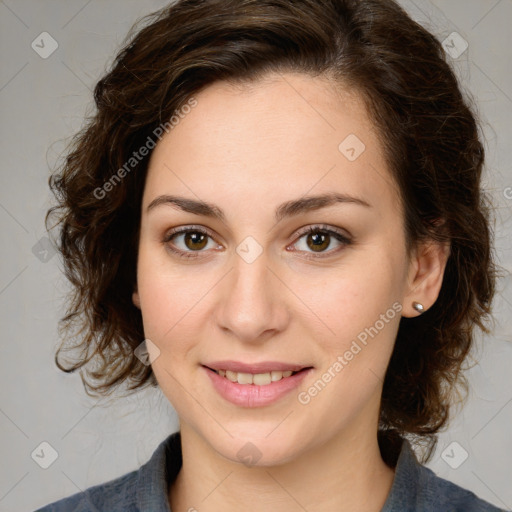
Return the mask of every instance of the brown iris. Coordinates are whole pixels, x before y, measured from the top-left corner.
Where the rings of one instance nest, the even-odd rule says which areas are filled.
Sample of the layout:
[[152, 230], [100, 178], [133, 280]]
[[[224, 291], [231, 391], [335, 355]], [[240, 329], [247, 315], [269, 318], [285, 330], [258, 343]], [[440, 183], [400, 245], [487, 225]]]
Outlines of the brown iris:
[[[330, 240], [330, 235], [324, 233], [316, 232], [317, 233], [312, 233], [307, 237], [307, 241], [308, 247], [318, 252], [317, 249], [321, 250], [325, 249], [329, 246]], [[309, 242], [314, 239], [312, 243]]]
[[[198, 232], [189, 232], [184, 234], [184, 242], [188, 249], [193, 250], [199, 250], [203, 249], [206, 245], [208, 236], [206, 234]], [[191, 244], [193, 245], [189, 245], [189, 241]]]

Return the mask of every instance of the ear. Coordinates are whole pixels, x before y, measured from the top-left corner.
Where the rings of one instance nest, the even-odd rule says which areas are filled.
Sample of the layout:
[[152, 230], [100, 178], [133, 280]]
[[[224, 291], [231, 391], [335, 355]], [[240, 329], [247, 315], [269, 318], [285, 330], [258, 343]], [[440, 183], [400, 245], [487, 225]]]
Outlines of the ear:
[[137, 308], [141, 309], [140, 300], [140, 299], [139, 295], [137, 291], [134, 291], [132, 295], [132, 299], [133, 303]]
[[444, 273], [450, 253], [450, 244], [431, 240], [424, 242], [420, 242], [414, 251], [410, 261], [406, 292], [403, 301], [402, 317], [414, 317], [422, 314], [413, 308], [413, 302], [417, 302], [423, 305], [425, 312], [434, 304], [438, 297], [442, 285]]

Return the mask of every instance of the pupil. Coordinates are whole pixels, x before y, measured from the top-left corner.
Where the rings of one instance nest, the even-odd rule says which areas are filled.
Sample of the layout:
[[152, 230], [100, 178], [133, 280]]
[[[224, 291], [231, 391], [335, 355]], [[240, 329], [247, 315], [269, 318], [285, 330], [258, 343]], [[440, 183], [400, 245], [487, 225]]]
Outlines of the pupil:
[[188, 243], [187, 242], [191, 241], [193, 245], [194, 244], [201, 244], [206, 238], [205, 234], [195, 232], [197, 233], [187, 233], [185, 236], [185, 240], [189, 249], [200, 249], [204, 247], [204, 243], [199, 247], [190, 247]]

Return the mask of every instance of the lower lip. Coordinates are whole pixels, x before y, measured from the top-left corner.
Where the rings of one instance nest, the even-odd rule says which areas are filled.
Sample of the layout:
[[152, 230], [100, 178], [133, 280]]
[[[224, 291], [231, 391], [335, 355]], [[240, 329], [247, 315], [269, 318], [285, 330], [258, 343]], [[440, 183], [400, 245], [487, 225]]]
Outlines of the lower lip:
[[272, 404], [299, 386], [302, 381], [313, 368], [303, 370], [293, 375], [271, 383], [267, 385], [241, 384], [233, 382], [226, 378], [219, 375], [215, 372], [203, 366], [210, 378], [214, 387], [221, 396], [228, 401], [238, 406], [247, 407], [260, 407]]

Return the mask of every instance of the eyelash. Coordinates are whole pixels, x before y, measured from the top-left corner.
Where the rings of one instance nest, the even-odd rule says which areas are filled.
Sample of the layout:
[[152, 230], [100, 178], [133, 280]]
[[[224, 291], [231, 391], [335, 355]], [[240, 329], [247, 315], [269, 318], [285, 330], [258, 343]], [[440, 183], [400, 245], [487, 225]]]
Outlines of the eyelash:
[[[205, 228], [191, 226], [186, 228], [178, 228], [166, 234], [162, 242], [167, 245], [168, 249], [179, 257], [188, 259], [199, 257], [200, 253], [205, 251], [184, 251], [174, 248], [169, 242], [177, 235], [189, 233], [200, 233], [214, 239], [213, 235]], [[331, 235], [345, 246], [352, 244], [352, 240], [338, 231], [331, 229], [324, 225], [313, 225], [301, 231], [297, 234], [298, 240], [309, 234], [326, 234]], [[332, 250], [325, 253], [318, 253], [315, 255], [311, 255], [316, 253], [308, 253], [310, 255], [304, 257], [307, 259], [315, 259], [328, 257], [335, 253], [339, 252], [341, 248], [336, 249], [338, 250]]]

